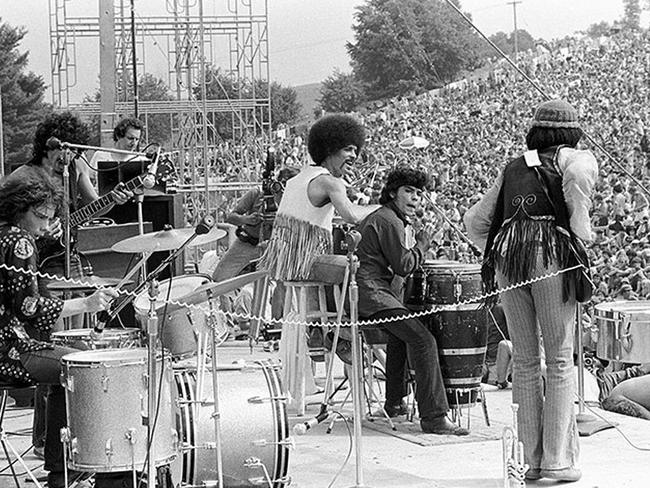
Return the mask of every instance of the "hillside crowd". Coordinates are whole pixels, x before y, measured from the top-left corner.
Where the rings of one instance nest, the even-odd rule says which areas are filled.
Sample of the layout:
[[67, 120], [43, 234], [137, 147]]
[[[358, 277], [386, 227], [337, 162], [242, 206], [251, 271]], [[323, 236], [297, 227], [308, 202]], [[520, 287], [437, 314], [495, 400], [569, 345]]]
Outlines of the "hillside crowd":
[[[612, 299], [650, 299], [650, 239], [649, 234], [650, 138], [650, 33], [642, 31], [637, 33], [620, 33], [599, 39], [587, 38], [566, 38], [519, 56], [518, 64], [549, 96], [566, 99], [578, 109], [586, 132], [615, 158], [637, 183], [583, 138], [582, 147], [591, 148], [599, 162], [600, 179], [593, 197], [593, 222], [595, 238], [590, 250], [597, 287], [594, 303]], [[396, 164], [407, 163], [429, 172], [434, 184], [432, 198], [450, 221], [462, 229], [462, 218], [465, 212], [493, 182], [498, 172], [508, 160], [525, 150], [524, 138], [535, 107], [543, 98], [529, 83], [502, 61], [485, 77], [461, 82], [434, 93], [376, 103], [358, 113], [368, 131], [368, 142], [358, 166], [358, 178], [350, 183], [358, 201], [373, 201], [378, 194], [385, 173]], [[420, 223], [434, 222], [439, 230], [436, 236], [437, 250], [430, 257], [471, 261], [476, 259], [466, 245], [429, 204]], [[296, 164], [296, 154], [304, 154], [303, 139], [298, 136], [282, 142], [280, 150], [288, 164]], [[426, 149], [401, 149], [398, 143], [411, 136], [423, 137], [431, 143]]]

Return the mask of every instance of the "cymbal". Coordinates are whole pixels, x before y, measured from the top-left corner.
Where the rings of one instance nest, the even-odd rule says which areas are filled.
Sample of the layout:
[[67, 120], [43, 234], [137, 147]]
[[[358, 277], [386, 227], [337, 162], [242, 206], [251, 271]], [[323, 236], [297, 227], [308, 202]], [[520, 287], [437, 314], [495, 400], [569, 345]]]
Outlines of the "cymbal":
[[[183, 243], [194, 234], [195, 230], [193, 227], [179, 229], [173, 229], [158, 231], [136, 236], [122, 240], [114, 244], [111, 249], [116, 252], [125, 253], [136, 253], [165, 251], [174, 250], [182, 246]], [[228, 234], [225, 230], [214, 227], [208, 233], [197, 236], [187, 247], [193, 247], [219, 240]]]
[[[82, 279], [73, 281], [66, 280], [53, 281], [47, 285], [47, 289], [54, 291], [94, 291], [100, 287], [113, 287], [118, 285], [122, 280], [118, 278], [105, 278], [97, 276], [84, 276]], [[126, 285], [133, 284], [133, 280], [128, 280], [123, 284]]]
[[168, 305], [167, 311], [169, 312], [181, 308], [186, 305], [197, 305], [206, 302], [211, 297], [216, 297], [238, 289], [250, 283], [263, 278], [266, 276], [266, 271], [256, 271], [218, 282], [210, 282], [200, 286], [190, 293], [175, 300], [184, 305], [178, 305], [173, 303]]

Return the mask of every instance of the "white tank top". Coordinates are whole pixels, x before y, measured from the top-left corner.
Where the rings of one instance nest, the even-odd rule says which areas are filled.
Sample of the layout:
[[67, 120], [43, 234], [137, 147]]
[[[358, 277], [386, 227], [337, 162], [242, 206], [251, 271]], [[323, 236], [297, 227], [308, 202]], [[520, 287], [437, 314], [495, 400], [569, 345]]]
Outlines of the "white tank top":
[[315, 207], [310, 201], [308, 195], [308, 185], [315, 178], [321, 175], [326, 175], [330, 174], [328, 170], [320, 166], [305, 166], [299, 174], [287, 181], [286, 188], [279, 206], [277, 213], [295, 218], [299, 220], [306, 221], [313, 225], [323, 228], [331, 232], [332, 228], [332, 221], [334, 213], [334, 207], [331, 202], [321, 207]]

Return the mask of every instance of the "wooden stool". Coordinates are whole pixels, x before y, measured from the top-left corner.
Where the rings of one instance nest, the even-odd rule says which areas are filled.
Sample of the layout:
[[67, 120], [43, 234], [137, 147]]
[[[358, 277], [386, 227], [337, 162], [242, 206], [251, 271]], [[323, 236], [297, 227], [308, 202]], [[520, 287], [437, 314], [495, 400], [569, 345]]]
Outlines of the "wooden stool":
[[[37, 488], [42, 488], [42, 484], [38, 480], [30, 468], [29, 468], [20, 454], [9, 441], [7, 433], [4, 427], [4, 421], [9, 393], [12, 391], [24, 388], [24, 386], [19, 386], [9, 383], [0, 383], [0, 442], [6, 458], [13, 478], [17, 488], [21, 488], [19, 477], [26, 473]], [[14, 466], [16, 462], [20, 463], [25, 471], [25, 473], [16, 473]], [[9, 451], [13, 452], [14, 460], [11, 459]], [[33, 396], [33, 389], [36, 387], [31, 387]]]
[[[311, 366], [307, 364], [307, 358], [316, 355], [323, 355], [327, 358], [330, 354], [323, 347], [310, 349], [307, 344], [307, 322], [317, 322], [323, 325], [323, 338], [327, 332], [327, 323], [329, 319], [337, 317], [337, 312], [329, 312], [327, 308], [326, 289], [329, 283], [318, 281], [285, 281], [286, 293], [285, 297], [283, 317], [287, 320], [299, 322], [301, 324], [283, 327], [281, 349], [283, 364], [283, 383], [286, 390], [290, 392], [292, 399], [289, 404], [296, 407], [298, 416], [305, 415], [305, 382], [307, 373], [312, 375]], [[336, 286], [334, 288], [336, 300], [338, 304], [340, 292]], [[317, 297], [317, 303], [310, 299], [310, 295]], [[297, 307], [292, 306], [296, 303]]]

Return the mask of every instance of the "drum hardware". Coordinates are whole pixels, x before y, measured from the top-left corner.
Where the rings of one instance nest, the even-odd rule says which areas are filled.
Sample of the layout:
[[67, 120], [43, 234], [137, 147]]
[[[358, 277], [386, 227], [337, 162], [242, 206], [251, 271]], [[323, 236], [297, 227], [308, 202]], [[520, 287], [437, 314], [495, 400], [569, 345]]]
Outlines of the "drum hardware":
[[286, 395], [281, 395], [283, 396], [263, 397], [258, 397], [260, 396], [252, 397], [247, 399], [248, 403], [254, 404], [258, 404], [274, 402], [278, 401], [287, 402], [288, 402], [288, 396]]
[[454, 296], [457, 302], [458, 301], [459, 301], [463, 291], [463, 287], [460, 280], [460, 276], [456, 275], [456, 282], [454, 288]]

